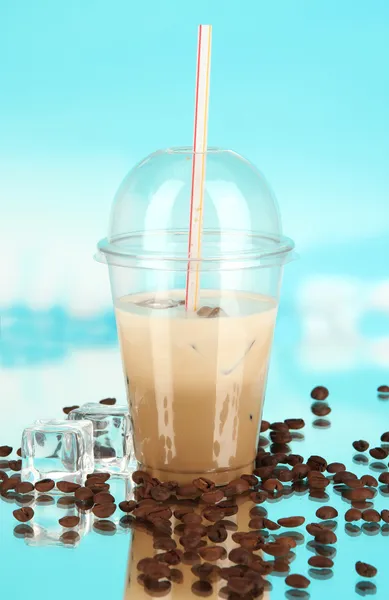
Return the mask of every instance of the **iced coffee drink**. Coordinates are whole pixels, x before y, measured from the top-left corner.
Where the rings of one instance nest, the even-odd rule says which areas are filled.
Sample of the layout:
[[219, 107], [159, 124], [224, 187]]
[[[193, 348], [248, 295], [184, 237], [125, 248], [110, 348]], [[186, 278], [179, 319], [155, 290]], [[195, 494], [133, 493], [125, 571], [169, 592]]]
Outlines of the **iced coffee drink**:
[[257, 294], [203, 290], [200, 297], [199, 310], [195, 312], [185, 311], [183, 290], [166, 293], [145, 293], [121, 297], [115, 302], [116, 317], [133, 428], [135, 453], [141, 467], [164, 480], [173, 479], [183, 483], [208, 472], [217, 483], [224, 483], [243, 473], [251, 471], [255, 457], [277, 306], [273, 298]]

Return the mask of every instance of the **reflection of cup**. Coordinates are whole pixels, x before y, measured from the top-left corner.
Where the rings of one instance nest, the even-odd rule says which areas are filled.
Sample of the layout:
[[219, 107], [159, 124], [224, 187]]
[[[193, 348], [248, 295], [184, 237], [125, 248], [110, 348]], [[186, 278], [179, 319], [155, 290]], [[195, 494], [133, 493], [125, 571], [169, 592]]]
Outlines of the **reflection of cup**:
[[125, 179], [118, 193], [113, 207], [109, 237], [99, 244], [99, 257], [108, 263], [134, 436], [135, 455], [140, 465], [162, 479], [188, 481], [207, 472], [220, 484], [251, 469], [255, 456], [275, 320], [282, 267], [289, 258], [293, 243], [282, 235], [278, 211], [273, 197], [262, 177], [251, 164], [232, 151], [212, 150], [207, 151], [201, 260], [189, 262], [189, 268], [198, 270], [201, 275], [198, 313], [184, 310], [185, 284], [188, 265], [187, 253], [192, 151], [184, 149], [173, 149], [155, 153], [137, 166]]

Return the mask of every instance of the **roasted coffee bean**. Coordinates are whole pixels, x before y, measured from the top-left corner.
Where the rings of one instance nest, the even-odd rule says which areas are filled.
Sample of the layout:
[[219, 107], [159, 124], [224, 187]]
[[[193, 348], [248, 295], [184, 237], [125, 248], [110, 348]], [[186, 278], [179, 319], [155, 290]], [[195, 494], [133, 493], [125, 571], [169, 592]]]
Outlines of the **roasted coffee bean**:
[[256, 476], [251, 474], [243, 474], [242, 476], [241, 474], [241, 479], [243, 479], [248, 482], [250, 486], [255, 486], [258, 484], [258, 480]]
[[212, 522], [216, 522], [219, 521], [225, 517], [226, 515], [223, 509], [222, 509], [217, 506], [211, 506], [213, 507], [208, 507], [203, 510], [202, 513], [203, 517], [208, 520]]
[[39, 481], [35, 484], [35, 489], [40, 492], [45, 492], [49, 491], [53, 489], [55, 484], [53, 480], [47, 478]]
[[138, 470], [138, 471], [133, 472], [132, 476], [132, 480], [133, 480], [135, 484], [140, 485], [151, 482], [151, 477], [147, 472]]
[[373, 566], [367, 563], [361, 561], [357, 561], [355, 565], [356, 572], [361, 576], [364, 577], [369, 577], [367, 578], [374, 577], [377, 573], [377, 569]]
[[311, 397], [316, 400], [324, 400], [328, 397], [329, 393], [328, 389], [326, 387], [322, 386], [316, 386], [311, 392]]
[[171, 537], [167, 537], [163, 536], [165, 537], [158, 537], [154, 538], [153, 547], [154, 549], [158, 549], [166, 551], [171, 550], [176, 548], [177, 546], [176, 542]]
[[349, 495], [351, 500], [356, 501], [361, 501], [373, 498], [376, 492], [368, 488], [364, 488], [363, 487], [359, 488], [351, 489]]
[[266, 431], [270, 428], [270, 423], [268, 421], [264, 420], [261, 421], [260, 432], [262, 433]]
[[236, 495], [240, 495], [246, 492], [251, 488], [249, 482], [244, 479], [239, 478], [231, 481], [224, 489], [224, 495], [228, 498]]
[[226, 552], [225, 548], [221, 546], [207, 546], [205, 547], [199, 548], [198, 552], [203, 559], [208, 562], [214, 562], [221, 559], [225, 558]]
[[30, 539], [34, 537], [34, 531], [32, 527], [28, 525], [22, 524], [23, 525], [18, 525], [14, 527], [13, 533], [15, 537], [20, 538], [30, 538]]
[[115, 499], [113, 495], [107, 492], [100, 492], [95, 495], [94, 496], [93, 500], [96, 505], [110, 504], [115, 503]]
[[210, 563], [204, 562], [206, 563], [194, 565], [191, 569], [192, 573], [201, 580], [215, 581], [219, 578], [219, 574], [220, 570], [217, 566]]
[[92, 473], [87, 475], [87, 480], [94, 478], [99, 480], [99, 481], [103, 483], [109, 480], [111, 476], [110, 473], [100, 472], [94, 472]]
[[315, 455], [311, 455], [307, 461], [307, 465], [313, 470], [316, 470], [320, 472], [324, 472], [327, 468], [327, 462], [323, 457]]
[[264, 522], [263, 517], [254, 517], [249, 521], [249, 525], [248, 525], [250, 529], [260, 529], [264, 528]]
[[352, 445], [357, 452], [364, 452], [369, 448], [369, 444], [367, 441], [363, 440], [355, 440]]
[[377, 392], [387, 394], [389, 393], [389, 386], [387, 385], [382, 385], [377, 388]]
[[334, 462], [329, 464], [328, 463], [327, 470], [330, 474], [331, 473], [343, 472], [346, 471], [346, 466], [342, 463], [338, 462]]
[[163, 563], [169, 564], [174, 566], [178, 564], [182, 561], [183, 552], [181, 550], [177, 549], [173, 549], [156, 555], [155, 559]]
[[311, 406], [311, 412], [316, 416], [320, 417], [324, 417], [331, 413], [331, 409], [327, 403], [319, 402], [313, 402]]
[[152, 487], [150, 493], [152, 498], [157, 501], [160, 502], [164, 502], [168, 500], [171, 496], [171, 491], [167, 488], [161, 485], [157, 485], [157, 486]]
[[378, 460], [385, 460], [388, 456], [388, 451], [385, 449], [381, 447], [378, 447], [370, 449], [369, 454], [374, 458]]
[[311, 469], [310, 468], [307, 464], [299, 463], [295, 465], [294, 465], [291, 471], [293, 480], [302, 479], [304, 479], [308, 474]]
[[266, 517], [268, 514], [267, 510], [264, 507], [260, 506], [254, 506], [254, 507], [250, 509], [249, 513], [250, 517], [254, 518], [259, 516], [260, 517]]
[[196, 513], [188, 513], [184, 515], [183, 514], [182, 521], [184, 524], [201, 524], [202, 522], [202, 516]]
[[254, 588], [255, 582], [245, 577], [232, 577], [228, 579], [228, 587], [231, 591], [236, 593], [240, 595], [247, 594]]
[[208, 537], [211, 541], [215, 543], [219, 543], [223, 542], [228, 538], [227, 529], [226, 531], [225, 527], [215, 526], [211, 526], [208, 530]]
[[[377, 487], [378, 485], [378, 481], [372, 475], [366, 474], [368, 475], [363, 475], [360, 480], [362, 485], [370, 487]], [[389, 482], [389, 477], [388, 479], [388, 484]]]
[[187, 507], [182, 507], [184, 508], [179, 508], [174, 511], [174, 515], [176, 519], [181, 520], [183, 519], [184, 515], [189, 514], [194, 514], [194, 512], [193, 508]]
[[196, 552], [192, 550], [188, 550], [184, 552], [182, 559], [183, 564], [190, 565], [198, 564], [201, 563], [201, 559], [199, 554]]
[[277, 558], [274, 560], [273, 567], [273, 572], [280, 573], [288, 573], [290, 569], [289, 564], [287, 560], [283, 558]]
[[263, 524], [264, 528], [269, 529], [267, 530], [273, 531], [278, 530], [281, 526], [281, 525], [267, 518], [264, 518], [263, 520]]
[[312, 422], [312, 426], [315, 428], [319, 428], [322, 429], [331, 427], [331, 423], [328, 419], [322, 418], [317, 418]]
[[255, 475], [263, 481], [271, 477], [273, 473], [274, 466], [272, 465], [270, 466], [265, 466], [259, 467], [255, 469]]
[[293, 479], [293, 475], [292, 470], [287, 469], [283, 469], [277, 472], [277, 479], [283, 483], [292, 481]]
[[238, 507], [234, 500], [232, 499], [227, 499], [229, 500], [224, 500], [218, 503], [218, 508], [222, 509], [225, 515], [225, 516], [229, 517], [234, 515], [238, 513]]
[[59, 539], [64, 545], [68, 545], [73, 546], [78, 542], [80, 541], [80, 535], [76, 532], [78, 531], [66, 531], [61, 535]]
[[208, 531], [206, 526], [201, 524], [191, 523], [187, 523], [189, 524], [185, 524], [184, 533], [186, 535], [198, 535], [202, 537], [206, 536]]
[[269, 493], [273, 493], [279, 491], [283, 489], [283, 485], [279, 480], [275, 479], [267, 479], [267, 480], [263, 482], [263, 489]]
[[34, 486], [32, 483], [28, 482], [20, 482], [16, 485], [15, 489], [17, 493], [22, 494], [26, 494], [31, 492], [34, 490]]
[[66, 516], [64, 517], [59, 519], [59, 524], [63, 527], [67, 528], [71, 528], [75, 527], [79, 524], [80, 520], [81, 519], [77, 516]]
[[288, 419], [284, 419], [286, 420], [284, 421], [288, 428], [293, 430], [297, 430], [301, 429], [305, 427], [305, 423], [303, 419], [301, 418], [292, 418]]
[[326, 545], [329, 544], [333, 544], [337, 542], [337, 538], [336, 534], [332, 531], [326, 528], [323, 529], [323, 530], [316, 533], [315, 537], [315, 541], [320, 542], [318, 543]]
[[79, 486], [81, 485], [72, 482], [66, 481], [61, 481], [57, 482], [56, 487], [63, 493], [73, 493], [82, 486]]
[[144, 563], [143, 567], [142, 569], [146, 576], [154, 580], [165, 579], [163, 578], [169, 579], [171, 574], [169, 567], [165, 564], [156, 560], [152, 560], [152, 561]]
[[287, 464], [288, 464], [293, 467], [294, 466], [297, 464], [305, 462], [303, 456], [296, 454], [289, 454], [287, 457]]
[[[284, 445], [290, 443], [292, 440], [291, 432], [290, 434], [288, 427], [286, 432], [276, 431], [272, 431], [270, 434], [270, 438], [273, 443], [274, 443], [271, 449], [273, 453], [277, 451], [277, 447], [276, 445], [280, 444]], [[281, 451], [285, 450], [283, 448], [281, 449], [280, 447], [280, 451]]]
[[61, 508], [70, 508], [74, 507], [75, 503], [75, 497], [73, 496], [62, 496], [58, 498], [57, 502], [57, 506]]
[[167, 595], [171, 589], [171, 582], [167, 580], [159, 580], [153, 579], [148, 576], [146, 576], [144, 580], [144, 587], [151, 596], [156, 596], [158, 597]]
[[277, 521], [280, 526], [285, 527], [292, 528], [301, 526], [305, 521], [305, 517], [299, 516], [294, 516], [290, 517], [277, 519], [279, 520]]
[[381, 441], [385, 443], [389, 443], [389, 430], [388, 432], [384, 432], [381, 436]]
[[122, 512], [126, 513], [130, 513], [131, 512], [136, 508], [137, 504], [135, 501], [123, 501], [119, 503], [119, 508]]
[[278, 538], [275, 542], [271, 542], [266, 544], [264, 544], [262, 549], [265, 553], [275, 557], [285, 556], [288, 552], [288, 547], [284, 542], [279, 539]]
[[317, 568], [332, 568], [334, 564], [332, 560], [328, 557], [322, 556], [313, 556], [309, 558], [308, 563], [311, 566]]
[[224, 493], [221, 489], [216, 489], [211, 491], [205, 492], [201, 495], [201, 499], [204, 503], [209, 504], [215, 504], [221, 501], [224, 497]]
[[36, 498], [36, 504], [42, 504], [47, 505], [54, 504], [54, 498], [50, 495], [46, 494], [42, 494]]
[[0, 470], [0, 482], [4, 481], [8, 479], [8, 476], [6, 472], [2, 470]]
[[92, 500], [94, 495], [92, 490], [89, 488], [84, 487], [80, 487], [75, 491], [74, 495], [77, 501], [83, 501], [81, 502]]
[[232, 539], [237, 543], [243, 548], [254, 551], [260, 549], [264, 541], [263, 536], [257, 533], [253, 532], [242, 533], [237, 537], [233, 537], [239, 532], [237, 532], [232, 535]]
[[17, 472], [15, 471], [20, 471], [22, 467], [22, 461], [20, 460], [10, 460], [8, 465], [10, 470]]
[[285, 583], [289, 586], [295, 588], [302, 589], [306, 589], [310, 584], [310, 580], [305, 577], [305, 576], [297, 574], [291, 574], [293, 575], [288, 575], [285, 580]]
[[192, 593], [198, 596], [203, 597], [211, 596], [213, 593], [213, 588], [210, 582], [205, 580], [198, 580], [193, 583], [191, 587]]
[[289, 432], [289, 429], [285, 422], [274, 422], [270, 424], [270, 428], [272, 431]]
[[157, 562], [154, 558], [147, 557], [142, 559], [137, 563], [137, 569], [143, 572], [146, 572], [147, 567], [153, 563], [156, 564]]
[[177, 495], [184, 497], [196, 497], [200, 496], [200, 491], [195, 485], [191, 484], [187, 484], [185, 485], [179, 486], [177, 490]]
[[181, 584], [183, 581], [183, 573], [179, 569], [173, 568], [169, 570], [171, 571], [170, 572], [169, 579], [173, 582], [179, 584]]
[[351, 479], [357, 479], [357, 477], [354, 473], [347, 471], [342, 471], [344, 472], [339, 472], [334, 475], [333, 480], [334, 483], [346, 483], [348, 486], [348, 481]]
[[105, 405], [112, 406], [116, 404], [116, 398], [107, 398], [100, 400], [99, 404]]
[[[311, 475], [308, 479], [308, 485], [310, 489], [319, 490], [324, 490], [330, 483], [330, 481], [326, 478], [319, 474], [315, 475]], [[321, 495], [319, 495], [319, 497], [324, 497]]]
[[116, 504], [110, 503], [106, 504], [95, 504], [95, 505], [92, 510], [93, 514], [99, 518], [105, 519], [108, 518], [113, 515], [116, 510]]
[[209, 491], [215, 488], [215, 484], [213, 481], [203, 477], [201, 477], [196, 479], [192, 482], [194, 486], [200, 490], [200, 491], [205, 492]]
[[386, 509], [381, 511], [381, 518], [385, 523], [389, 523], [389, 510]]
[[5, 457], [9, 456], [12, 452], [13, 448], [9, 446], [5, 445], [1, 446], [0, 447], [0, 457]]
[[373, 509], [366, 509], [362, 514], [362, 518], [364, 521], [377, 523], [381, 520], [381, 516], [379, 512], [377, 510]]
[[185, 535], [179, 538], [179, 543], [183, 546], [185, 550], [194, 549], [201, 547], [203, 546], [201, 536], [192, 534], [188, 535]]
[[253, 558], [252, 552], [242, 547], [238, 547], [240, 548], [235, 548], [231, 550], [228, 556], [229, 560], [234, 563], [242, 565], [249, 565]]
[[13, 510], [13, 515], [19, 522], [24, 523], [29, 521], [33, 518], [34, 514], [34, 510], [30, 507], [23, 507], [14, 511]]
[[338, 515], [338, 511], [334, 508], [330, 506], [324, 506], [319, 508], [316, 512], [316, 516], [320, 519], [332, 519], [337, 517]]
[[77, 405], [73, 405], [71, 406], [65, 407], [62, 409], [64, 413], [64, 414], [68, 415], [70, 412], [79, 408], [81, 408]]

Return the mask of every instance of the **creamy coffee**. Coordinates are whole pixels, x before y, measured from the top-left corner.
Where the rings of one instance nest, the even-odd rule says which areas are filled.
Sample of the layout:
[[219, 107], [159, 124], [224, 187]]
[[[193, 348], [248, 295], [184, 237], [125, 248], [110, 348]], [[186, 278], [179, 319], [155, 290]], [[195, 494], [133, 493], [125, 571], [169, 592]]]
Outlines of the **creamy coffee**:
[[191, 481], [194, 477], [209, 473], [217, 483], [224, 483], [242, 473], [251, 471], [255, 456], [277, 306], [274, 298], [248, 293], [204, 290], [201, 296], [199, 313], [187, 313], [183, 304], [183, 290], [156, 295], [148, 293], [127, 296], [116, 301], [115, 310], [133, 428], [135, 453], [141, 467], [164, 480]]

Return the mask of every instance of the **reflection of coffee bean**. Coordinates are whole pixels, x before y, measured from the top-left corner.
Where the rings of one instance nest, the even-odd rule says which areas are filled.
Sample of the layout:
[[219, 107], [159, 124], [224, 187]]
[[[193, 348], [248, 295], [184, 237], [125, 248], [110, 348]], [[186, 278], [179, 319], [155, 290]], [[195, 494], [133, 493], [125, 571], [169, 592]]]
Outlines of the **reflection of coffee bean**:
[[328, 397], [329, 393], [328, 389], [326, 387], [322, 386], [316, 386], [311, 392], [311, 397], [316, 400], [324, 400]]
[[334, 508], [330, 506], [324, 506], [319, 508], [316, 512], [316, 516], [321, 519], [332, 519], [337, 517], [338, 515], [338, 511]]
[[202, 597], [206, 597], [212, 595], [213, 591], [213, 587], [209, 581], [204, 580], [200, 579], [202, 580], [195, 581], [192, 585], [191, 587], [192, 593], [198, 596]]
[[15, 489], [17, 493], [22, 494], [26, 494], [34, 490], [34, 486], [32, 483], [28, 482], [20, 482], [16, 485]]
[[377, 569], [373, 566], [367, 563], [361, 561], [357, 561], [355, 565], [356, 572], [361, 576], [364, 577], [374, 577], [377, 573]]
[[293, 575], [288, 575], [285, 580], [285, 582], [288, 586], [300, 589], [304, 589], [308, 587], [310, 584], [310, 580], [305, 577], [305, 576], [297, 574], [291, 574]]
[[171, 582], [167, 580], [157, 580], [147, 576], [144, 579], [144, 587], [151, 596], [163, 596], [167, 595], [170, 591], [171, 587]]
[[331, 427], [331, 422], [327, 419], [322, 418], [318, 418], [313, 421], [312, 424], [313, 427], [318, 429], [322, 429]]
[[311, 405], [311, 412], [315, 415], [319, 417], [323, 417], [328, 415], [331, 411], [331, 409], [327, 403], [317, 402], [316, 402]]
[[23, 507], [14, 511], [13, 510], [13, 515], [19, 522], [24, 523], [25, 523], [29, 521], [33, 518], [34, 514], [34, 510], [30, 507]]
[[366, 451], [369, 447], [369, 443], [367, 441], [363, 440], [355, 440], [352, 445], [357, 452], [362, 452]]
[[205, 547], [199, 548], [198, 552], [203, 559], [208, 562], [214, 562], [221, 559], [225, 558], [226, 552], [225, 548], [221, 546], [207, 546]]
[[374, 458], [378, 460], [382, 460], [386, 459], [388, 455], [388, 451], [386, 449], [379, 447], [374, 448], [370, 449], [369, 454]]
[[73, 546], [80, 540], [80, 535], [75, 531], [66, 531], [61, 535], [59, 539], [64, 545], [68, 545]]
[[314, 556], [309, 558], [308, 563], [311, 566], [317, 568], [329, 568], [333, 567], [334, 563], [333, 562], [330, 558], [322, 556]]

